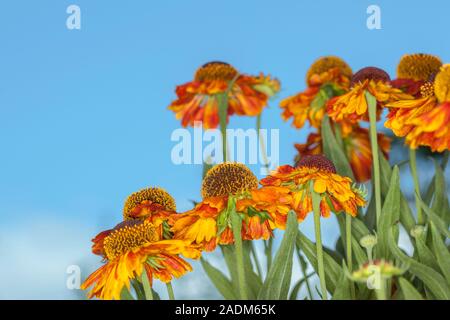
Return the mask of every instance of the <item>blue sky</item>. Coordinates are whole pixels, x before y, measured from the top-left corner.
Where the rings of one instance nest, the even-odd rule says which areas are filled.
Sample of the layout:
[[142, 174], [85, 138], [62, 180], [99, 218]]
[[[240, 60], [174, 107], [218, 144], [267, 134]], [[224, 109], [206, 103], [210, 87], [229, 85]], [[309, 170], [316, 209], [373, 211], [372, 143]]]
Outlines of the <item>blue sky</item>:
[[[147, 186], [163, 186], [176, 198], [180, 210], [190, 209], [190, 199], [199, 199], [201, 166], [173, 165], [169, 156], [173, 145], [169, 136], [180, 124], [166, 107], [174, 98], [174, 86], [190, 80], [199, 65], [212, 60], [228, 61], [242, 72], [253, 74], [263, 71], [281, 79], [282, 91], [263, 114], [263, 128], [280, 128], [280, 162], [290, 163], [295, 153], [292, 143], [304, 141], [307, 130], [296, 131], [280, 119], [279, 100], [304, 88], [304, 76], [308, 67], [317, 57], [330, 54], [341, 56], [356, 70], [367, 65], [382, 67], [394, 77], [396, 64], [404, 53], [424, 52], [436, 54], [446, 62], [450, 61], [447, 18], [450, 5], [447, 1], [323, 1], [229, 1], [225, 2], [199, 1], [107, 1], [57, 0], [27, 1], [2, 1], [0, 12], [0, 144], [2, 152], [0, 159], [0, 257], [4, 273], [13, 276], [8, 291], [0, 290], [0, 297], [55, 298], [71, 297], [64, 289], [65, 266], [87, 260], [91, 271], [98, 259], [89, 255], [90, 238], [98, 231], [120, 221], [123, 201], [129, 193]], [[382, 30], [366, 29], [366, 9], [371, 3], [381, 6]], [[66, 25], [66, 9], [71, 3], [81, 7], [81, 30], [67, 30]], [[231, 127], [250, 128], [255, 126], [254, 118], [231, 118]]]

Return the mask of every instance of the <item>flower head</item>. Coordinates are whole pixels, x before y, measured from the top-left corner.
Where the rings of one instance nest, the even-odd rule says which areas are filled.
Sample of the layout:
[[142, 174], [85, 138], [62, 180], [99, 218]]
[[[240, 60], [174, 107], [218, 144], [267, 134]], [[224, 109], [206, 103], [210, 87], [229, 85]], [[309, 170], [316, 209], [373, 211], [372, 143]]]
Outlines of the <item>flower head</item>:
[[[354, 175], [356, 182], [365, 182], [371, 178], [372, 170], [372, 154], [369, 133], [366, 128], [362, 128], [358, 125], [354, 125], [350, 130], [342, 130], [341, 134], [345, 151]], [[322, 137], [320, 133], [310, 133], [305, 144], [296, 144], [295, 146], [298, 152], [295, 161], [297, 167], [299, 160], [308, 155], [318, 155], [323, 153]], [[388, 157], [390, 148], [390, 139], [383, 134], [379, 133], [378, 136], [378, 144], [385, 157]]]
[[428, 54], [419, 53], [417, 54], [407, 54], [402, 57], [397, 67], [397, 77], [400, 79], [410, 79], [416, 81], [429, 81], [439, 70], [442, 64], [441, 58]]
[[337, 57], [331, 56], [327, 56], [319, 59], [313, 63], [307, 73], [306, 82], [308, 86], [306, 90], [295, 95], [287, 98], [280, 102], [280, 106], [283, 110], [282, 117], [285, 121], [293, 117], [293, 125], [297, 128], [303, 127], [306, 120], [314, 127], [319, 128], [323, 117], [325, 113], [325, 103], [332, 97], [340, 95], [348, 91], [352, 74], [352, 70], [345, 61]]
[[164, 282], [170, 282], [173, 277], [177, 278], [192, 270], [191, 266], [178, 255], [182, 254], [190, 258], [199, 258], [200, 252], [195, 248], [190, 246], [187, 242], [179, 240], [162, 240], [155, 226], [148, 220], [128, 220], [119, 224], [111, 230], [101, 233], [102, 241], [97, 243], [99, 248], [105, 254], [105, 264], [89, 276], [80, 287], [84, 290], [93, 285], [89, 297], [97, 297], [101, 299], [120, 299], [121, 290], [125, 287], [130, 288], [130, 280], [145, 276], [149, 278], [151, 284], [154, 277]]
[[134, 219], [139, 218], [145, 218], [157, 212], [166, 211], [172, 212], [176, 211], [176, 206], [175, 201], [172, 196], [163, 189], [156, 187], [150, 187], [131, 194], [126, 200], [124, 206], [123, 210], [123, 214], [124, 220]]
[[228, 93], [228, 100], [227, 115], [235, 114], [240, 115], [255, 116], [259, 115], [267, 104], [269, 98], [278, 92], [280, 88], [280, 84], [277, 80], [261, 74], [257, 76], [241, 75], [234, 67], [227, 63], [218, 61], [214, 61], [205, 64], [196, 71], [193, 81], [187, 83], [179, 86], [176, 89], [177, 98], [168, 108], [176, 113], [176, 118], [181, 120], [182, 126], [194, 126], [195, 122], [203, 122], [203, 125], [206, 129], [215, 128], [219, 125], [219, 102], [218, 94]]
[[297, 164], [297, 168], [287, 165], [282, 166], [261, 181], [262, 186], [268, 186], [288, 188], [293, 200], [293, 208], [297, 213], [299, 220], [303, 220], [308, 213], [312, 211], [312, 197], [310, 187], [311, 182], [314, 192], [320, 195], [322, 200], [320, 206], [322, 216], [328, 217], [331, 211], [337, 213], [344, 212], [353, 216], [357, 215], [357, 207], [365, 205], [365, 199], [362, 191], [354, 187], [350, 178], [341, 176], [337, 174], [333, 163], [322, 155], [312, 155], [303, 157]]
[[382, 259], [383, 260], [374, 260], [373, 262], [369, 262], [363, 265], [357, 270], [356, 270], [349, 276], [352, 280], [360, 282], [365, 282], [375, 275], [380, 276], [380, 279], [388, 279], [394, 276], [398, 276], [403, 274], [407, 270], [403, 267], [399, 267], [392, 264], [392, 263]]
[[209, 170], [203, 180], [202, 191], [203, 200], [191, 210], [173, 217], [174, 221], [172, 229], [175, 239], [183, 239], [200, 246], [205, 250], [210, 251], [214, 250], [217, 244], [226, 245], [234, 242], [234, 237], [231, 227], [230, 214], [236, 211], [242, 219], [242, 239], [246, 240], [261, 239], [267, 239], [272, 236], [272, 229], [278, 225], [282, 225], [283, 217], [278, 219], [275, 215], [286, 214], [289, 210], [290, 196], [278, 190], [266, 190], [258, 189], [258, 180], [250, 170], [244, 164], [230, 163], [222, 163]]
[[258, 181], [255, 175], [251, 171], [250, 169], [243, 164], [237, 163], [223, 163], [218, 165], [217, 165], [210, 169], [203, 180], [202, 187], [202, 197], [205, 198], [233, 195], [250, 190], [256, 189], [258, 186]]
[[422, 97], [412, 100], [403, 100], [388, 104], [390, 109], [385, 126], [392, 129], [397, 136], [405, 137], [405, 143], [414, 149], [421, 145], [430, 147], [432, 151], [440, 152], [450, 149], [450, 131], [449, 127], [450, 115], [450, 65], [447, 64], [441, 67], [433, 82], [426, 82], [421, 88], [421, 93]]
[[382, 107], [388, 103], [399, 100], [413, 99], [413, 96], [402, 92], [400, 89], [394, 88], [390, 85], [390, 77], [384, 70], [373, 67], [365, 67], [353, 75], [351, 82], [351, 88], [349, 92], [341, 96], [333, 98], [327, 102], [327, 111], [329, 116], [335, 121], [339, 121], [346, 120], [355, 123], [361, 120], [368, 120], [368, 107], [365, 95], [366, 91], [376, 98], [379, 114]]

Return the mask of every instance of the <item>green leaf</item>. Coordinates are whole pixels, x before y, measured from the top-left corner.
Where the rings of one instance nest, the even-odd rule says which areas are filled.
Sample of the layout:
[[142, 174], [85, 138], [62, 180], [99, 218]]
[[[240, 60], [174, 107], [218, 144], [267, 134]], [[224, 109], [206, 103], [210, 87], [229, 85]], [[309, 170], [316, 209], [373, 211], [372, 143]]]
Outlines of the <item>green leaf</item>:
[[410, 230], [415, 227], [416, 223], [415, 219], [411, 210], [409, 206], [408, 202], [403, 194], [404, 193], [401, 193], [400, 198], [400, 221], [406, 230], [408, 231], [408, 236]]
[[263, 285], [258, 295], [258, 299], [269, 300], [273, 299], [276, 300], [286, 300], [288, 297], [292, 273], [293, 257], [295, 245], [295, 241], [298, 231], [298, 226], [297, 217], [295, 213], [291, 211], [288, 215], [286, 230], [279, 248], [276, 254], [270, 269]]
[[388, 234], [388, 243], [391, 251], [395, 257], [404, 263], [409, 265], [409, 272], [417, 276], [425, 285], [437, 299], [446, 300], [450, 300], [450, 289], [446, 283], [445, 279], [437, 272], [431, 268], [409, 257], [400, 250], [397, 245], [393, 235], [393, 231], [392, 228]]
[[[334, 292], [339, 281], [343, 271], [339, 264], [324, 250], [324, 267], [326, 271], [325, 274], [326, 282], [328, 291]], [[316, 249], [316, 245], [310, 240], [301, 232], [299, 230], [296, 242], [297, 248], [303, 252], [308, 260], [311, 264], [315, 271], [318, 272], [318, 267]]]
[[426, 246], [424, 238], [424, 235], [423, 235], [416, 238], [415, 241], [416, 252], [420, 262], [429, 267], [433, 268], [435, 271], [440, 272], [440, 269], [438, 263], [437, 265], [437, 260], [432, 251]]
[[121, 300], [135, 300], [133, 296], [131, 294], [129, 290], [126, 286], [124, 286], [121, 292], [120, 297]]
[[432, 222], [430, 224], [432, 239], [433, 250], [436, 257], [441, 270], [449, 285], [450, 285], [450, 255], [449, 250], [443, 240], [441, 236]]
[[332, 296], [332, 300], [352, 300], [351, 293], [350, 284], [351, 286], [351, 280], [344, 274], [346, 273], [342, 273], [337, 284], [335, 291], [334, 291]]
[[303, 278], [298, 280], [291, 291], [290, 295], [289, 296], [289, 300], [297, 300], [298, 293], [301, 287], [311, 276], [315, 274], [316, 273], [310, 273], [310, 274]]
[[231, 282], [223, 273], [213, 266], [207, 261], [202, 257], [200, 260], [203, 268], [207, 275], [221, 295], [226, 299], [231, 300], [236, 300], [237, 296], [234, 294], [234, 290], [233, 286]]
[[402, 277], [399, 277], [399, 284], [405, 300], [423, 300], [422, 296], [414, 287], [409, 281]]
[[333, 162], [335, 166], [337, 171], [340, 175], [349, 177], [353, 180], [355, 180], [354, 177], [353, 172], [349, 163], [346, 156], [343, 151], [340, 147], [333, 133], [328, 116], [324, 116], [322, 123], [322, 129], [321, 129], [323, 149], [326, 156]]
[[392, 226], [399, 220], [400, 210], [400, 191], [399, 170], [397, 166], [395, 166], [391, 176], [391, 179], [388, 191], [382, 209], [380, 217], [380, 221], [378, 223], [378, 228], [377, 232], [378, 236], [378, 244], [376, 247], [376, 254], [378, 258], [382, 258], [389, 259], [390, 255], [387, 242], [389, 232]]
[[435, 190], [432, 203], [431, 209], [446, 223], [446, 227], [448, 228], [450, 221], [450, 211], [449, 204], [447, 196], [446, 184], [443, 171], [435, 160], [435, 175], [434, 186], [435, 184], [434, 190]]
[[442, 235], [448, 238], [450, 238], [450, 232], [447, 225], [444, 220], [424, 203], [421, 199], [420, 201], [420, 205], [421, 204], [423, 209], [428, 216], [431, 221]]

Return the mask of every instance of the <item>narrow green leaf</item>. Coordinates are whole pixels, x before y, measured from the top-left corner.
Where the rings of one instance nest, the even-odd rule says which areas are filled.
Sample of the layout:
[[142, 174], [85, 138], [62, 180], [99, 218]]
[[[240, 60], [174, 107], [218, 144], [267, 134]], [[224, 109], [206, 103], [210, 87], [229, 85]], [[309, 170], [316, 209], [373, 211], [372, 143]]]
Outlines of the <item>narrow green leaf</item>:
[[377, 231], [378, 237], [378, 244], [376, 247], [376, 257], [381, 258], [389, 259], [390, 255], [387, 242], [389, 232], [392, 226], [399, 220], [400, 212], [400, 185], [399, 170], [397, 166], [395, 166], [392, 173], [388, 192], [385, 199], [382, 209]]
[[354, 180], [353, 172], [349, 163], [346, 156], [343, 151], [340, 147], [333, 133], [328, 116], [325, 116], [322, 121], [322, 127], [321, 131], [323, 144], [323, 149], [325, 154], [334, 164], [338, 173], [341, 175], [349, 177]]
[[291, 211], [288, 215], [287, 225], [286, 230], [279, 248], [276, 254], [270, 269], [263, 285], [258, 295], [258, 299], [268, 300], [272, 299], [277, 300], [286, 300], [288, 297], [292, 273], [293, 257], [295, 245], [295, 241], [298, 231], [298, 226], [297, 217], [295, 213]]
[[445, 223], [447, 228], [448, 228], [450, 221], [450, 211], [447, 192], [446, 184], [443, 171], [435, 160], [435, 175], [434, 186], [435, 184], [434, 190], [435, 190], [431, 207], [431, 210], [435, 212]]
[[436, 257], [441, 270], [449, 285], [450, 285], [450, 254], [449, 250], [443, 240], [441, 236], [432, 222], [430, 224], [432, 238], [433, 250]]
[[346, 273], [342, 273], [336, 286], [336, 288], [332, 296], [332, 300], [350, 300], [352, 299], [351, 294], [351, 288], [350, 290], [351, 280], [344, 274]]
[[437, 260], [432, 251], [426, 246], [424, 236], [420, 236], [415, 239], [415, 246], [417, 254], [419, 261], [425, 265], [434, 269], [435, 271], [440, 272], [440, 269], [438, 263], [437, 265]]
[[129, 290], [126, 286], [124, 286], [121, 292], [120, 297], [121, 300], [135, 300], [133, 296], [131, 294]]
[[402, 277], [399, 277], [399, 284], [405, 300], [423, 300], [422, 296], [414, 287], [409, 281]]
[[447, 225], [443, 219], [431, 209], [421, 200], [421, 204], [423, 209], [435, 226], [440, 233], [444, 236], [448, 238], [450, 238], [450, 232]]
[[[330, 292], [334, 292], [343, 271], [340, 265], [324, 250], [324, 266], [326, 271], [325, 274], [327, 289]], [[297, 246], [305, 255], [308, 260], [311, 264], [315, 271], [318, 272], [318, 265], [317, 260], [316, 247], [314, 243], [306, 237], [303, 233], [299, 231], [297, 237]]]
[[397, 245], [393, 233], [392, 228], [388, 234], [388, 243], [391, 251], [395, 257], [404, 263], [409, 265], [409, 272], [417, 276], [425, 285], [437, 299], [446, 300], [450, 300], [450, 289], [445, 280], [439, 273], [435, 271], [431, 268], [409, 257], [400, 250]]
[[203, 268], [207, 275], [221, 295], [226, 299], [231, 300], [236, 300], [237, 296], [234, 294], [234, 290], [233, 286], [231, 282], [223, 273], [213, 266], [207, 261], [202, 257], [200, 260]]
[[301, 287], [311, 276], [315, 274], [316, 273], [311, 273], [307, 275], [303, 278], [298, 280], [291, 291], [290, 295], [289, 296], [289, 300], [297, 300], [298, 293]]

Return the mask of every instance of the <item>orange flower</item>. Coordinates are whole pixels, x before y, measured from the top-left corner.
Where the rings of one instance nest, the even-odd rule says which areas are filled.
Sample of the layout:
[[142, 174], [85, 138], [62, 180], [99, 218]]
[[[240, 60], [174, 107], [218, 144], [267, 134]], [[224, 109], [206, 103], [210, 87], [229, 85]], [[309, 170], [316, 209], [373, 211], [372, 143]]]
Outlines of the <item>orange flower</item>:
[[243, 164], [231, 163], [222, 163], [210, 169], [203, 180], [202, 189], [203, 201], [197, 204], [194, 209], [173, 217], [174, 221], [172, 229], [175, 239], [182, 239], [201, 246], [205, 251], [213, 251], [218, 244], [225, 245], [235, 243], [231, 225], [230, 215], [233, 210], [238, 213], [242, 219], [242, 240], [267, 239], [272, 236], [272, 229], [281, 221], [274, 216], [288, 210], [289, 199], [281, 199], [277, 202], [276, 196], [282, 197], [280, 193], [269, 193], [270, 189], [265, 192], [258, 190], [258, 180], [250, 170]]
[[293, 125], [297, 128], [302, 128], [307, 119], [313, 127], [319, 128], [323, 117], [326, 111], [324, 107], [327, 100], [335, 96], [340, 95], [348, 91], [352, 74], [352, 70], [342, 59], [332, 56], [327, 57], [323, 57], [314, 62], [308, 71], [306, 81], [308, 86], [306, 90], [295, 95], [287, 98], [281, 101], [280, 106], [283, 109], [282, 118], [286, 120], [293, 116]]
[[448, 106], [450, 102], [450, 63], [442, 66], [433, 83], [429, 82], [421, 87], [422, 98], [416, 99], [412, 101], [400, 101], [388, 105], [391, 109], [386, 122], [385, 126], [392, 129], [397, 136], [405, 136], [405, 143], [414, 149], [421, 145], [430, 147], [432, 151], [440, 152], [450, 149], [450, 132], [449, 128], [450, 112]]
[[419, 116], [412, 121], [414, 127], [406, 137], [406, 143], [412, 148], [416, 148], [421, 145], [430, 147], [433, 152], [442, 152], [446, 150], [450, 150], [450, 101], [441, 104], [430, 111]]
[[201, 255], [198, 250], [190, 246], [186, 241], [176, 240], [162, 240], [155, 226], [148, 220], [128, 220], [119, 224], [106, 234], [102, 233], [102, 241], [97, 243], [97, 248], [105, 254], [105, 264], [89, 276], [80, 288], [84, 290], [93, 285], [93, 288], [89, 294], [89, 298], [96, 297], [103, 299], [120, 299], [120, 295], [124, 287], [130, 289], [130, 280], [145, 276], [149, 279], [151, 285], [154, 277], [166, 283], [171, 281], [173, 277], [180, 277], [193, 268], [177, 255], [181, 254], [190, 258], [197, 258]]
[[[355, 125], [352, 129], [347, 132], [342, 134], [344, 148], [356, 181], [361, 183], [367, 181], [371, 178], [372, 166], [372, 154], [368, 129]], [[296, 144], [295, 146], [299, 153], [294, 161], [297, 163], [305, 156], [312, 155], [318, 155], [323, 153], [322, 138], [320, 133], [310, 133], [305, 144]], [[390, 139], [383, 134], [379, 133], [378, 136], [378, 143], [385, 157], [388, 158], [390, 147]]]
[[413, 99], [413, 96], [402, 92], [400, 89], [394, 88], [389, 84], [390, 78], [386, 72], [378, 68], [372, 67], [368, 67], [362, 69], [355, 74], [352, 79], [351, 88], [349, 92], [338, 97], [333, 98], [327, 102], [327, 114], [335, 121], [341, 121], [345, 119], [354, 123], [360, 120], [368, 120], [368, 107], [365, 95], [366, 90], [375, 97], [378, 104], [378, 116], [381, 111], [381, 107], [389, 103], [399, 100]]
[[304, 156], [295, 168], [288, 165], [281, 166], [267, 177], [261, 180], [261, 184], [265, 186], [284, 187], [289, 189], [293, 199], [293, 204], [292, 208], [296, 211], [298, 218], [301, 220], [305, 219], [308, 213], [312, 211], [312, 197], [309, 185], [312, 183], [314, 192], [320, 194], [321, 198], [320, 208], [322, 216], [328, 217], [331, 211], [336, 213], [343, 212], [356, 217], [358, 206], [365, 206], [365, 200], [361, 191], [352, 186], [352, 182], [350, 178], [338, 175], [332, 162], [322, 155]]
[[219, 123], [219, 111], [218, 94], [228, 92], [228, 102], [227, 115], [235, 114], [240, 115], [255, 116], [259, 115], [267, 104], [269, 98], [278, 92], [280, 88], [280, 84], [277, 80], [261, 74], [257, 76], [240, 75], [236, 69], [227, 63], [215, 61], [204, 65], [197, 70], [194, 80], [176, 88], [177, 99], [167, 108], [176, 113], [176, 118], [181, 120], [182, 126], [194, 126], [194, 122], [201, 121], [205, 129], [217, 128]]

